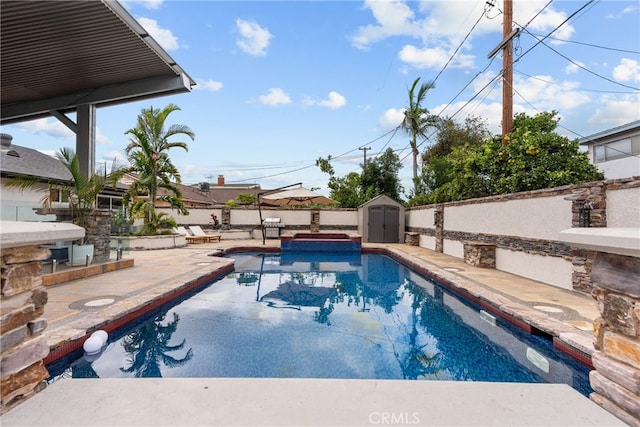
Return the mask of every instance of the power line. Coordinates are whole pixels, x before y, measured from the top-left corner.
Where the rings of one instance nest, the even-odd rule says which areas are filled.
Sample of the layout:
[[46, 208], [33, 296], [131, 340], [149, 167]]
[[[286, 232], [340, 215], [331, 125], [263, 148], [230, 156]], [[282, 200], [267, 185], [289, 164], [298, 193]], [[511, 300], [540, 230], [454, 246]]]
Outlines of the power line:
[[[526, 99], [525, 99], [523, 95], [519, 93], [516, 89], [512, 87], [513, 91], [526, 103], [532, 108], [540, 113], [542, 111], [534, 105]], [[574, 131], [561, 124], [558, 121], [557, 126], [558, 126], [579, 137], [585, 139], [586, 137], [577, 132]], [[636, 155], [622, 151], [610, 146], [607, 146], [608, 149], [627, 155], [630, 157], [635, 157], [640, 158], [640, 155]]]
[[575, 89], [581, 91], [617, 94], [635, 94], [637, 91], [608, 91], [604, 90], [590, 89], [582, 88], [578, 89], [571, 87], [552, 81], [546, 80], [542, 78], [534, 76], [528, 74], [518, 70], [513, 70], [516, 72], [523, 75], [533, 79], [541, 81], [545, 83], [554, 85], [570, 89]]
[[[615, 51], [623, 53], [640, 54], [640, 51], [631, 50], [602, 46], [589, 43], [563, 39], [551, 37], [546, 37], [552, 40], [559, 41], [565, 43], [570, 43], [582, 45], [590, 47], [602, 49], [611, 51]], [[542, 35], [529, 32], [532, 36], [537, 37], [542, 37]]]
[[[616, 81], [592, 71], [585, 67], [581, 64], [571, 59], [558, 51], [543, 41], [543, 39], [538, 39], [537, 37], [533, 36], [538, 41], [543, 45], [555, 53], [581, 69], [593, 75], [602, 79], [620, 86], [635, 90], [640, 92], [640, 88], [635, 87], [624, 84]], [[527, 33], [532, 34], [528, 32], [528, 30]]]
[[[279, 173], [250, 178], [245, 179], [240, 181], [233, 181], [236, 182], [245, 182], [249, 181], [254, 182], [258, 180], [263, 179], [275, 177], [285, 175], [296, 172], [316, 166], [315, 162], [311, 164], [290, 170]], [[344, 157], [349, 154], [357, 150], [361, 147], [377, 141], [382, 138], [392, 133], [395, 135], [400, 126], [397, 127], [371, 140], [365, 144], [359, 146], [355, 148], [345, 152], [337, 156], [331, 156], [332, 161], [333, 160]]]

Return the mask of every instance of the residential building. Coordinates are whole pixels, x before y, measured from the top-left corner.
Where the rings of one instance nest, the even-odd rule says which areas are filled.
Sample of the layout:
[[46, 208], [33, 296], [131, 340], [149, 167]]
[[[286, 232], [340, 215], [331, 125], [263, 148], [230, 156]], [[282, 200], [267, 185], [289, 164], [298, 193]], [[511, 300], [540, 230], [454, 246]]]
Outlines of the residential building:
[[586, 146], [591, 160], [605, 175], [605, 179], [613, 179], [626, 178], [634, 176], [640, 176], [640, 119], [633, 122], [597, 133], [580, 139], [579, 142], [581, 146]]

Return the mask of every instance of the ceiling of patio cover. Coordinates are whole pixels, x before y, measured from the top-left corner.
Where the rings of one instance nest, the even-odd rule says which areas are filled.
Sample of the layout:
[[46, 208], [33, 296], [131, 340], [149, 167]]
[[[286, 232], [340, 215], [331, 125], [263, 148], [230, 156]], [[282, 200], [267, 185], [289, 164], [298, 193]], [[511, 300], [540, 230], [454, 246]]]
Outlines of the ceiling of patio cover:
[[64, 113], [75, 111], [78, 105], [89, 104], [100, 106], [122, 103], [157, 96], [190, 91], [195, 83], [120, 4], [114, 1], [41, 1], [1, 0], [0, 5], [0, 60], [1, 120], [3, 124], [50, 116], [53, 112]]

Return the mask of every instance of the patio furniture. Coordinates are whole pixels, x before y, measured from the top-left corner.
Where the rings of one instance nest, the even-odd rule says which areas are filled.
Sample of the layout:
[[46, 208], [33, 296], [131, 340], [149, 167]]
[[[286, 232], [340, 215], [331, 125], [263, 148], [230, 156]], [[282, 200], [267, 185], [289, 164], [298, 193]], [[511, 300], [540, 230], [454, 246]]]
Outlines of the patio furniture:
[[194, 243], [194, 244], [198, 243], [221, 242], [221, 235], [208, 235], [202, 230], [200, 226], [189, 226], [189, 229], [193, 235], [191, 236], [186, 236], [187, 243]]

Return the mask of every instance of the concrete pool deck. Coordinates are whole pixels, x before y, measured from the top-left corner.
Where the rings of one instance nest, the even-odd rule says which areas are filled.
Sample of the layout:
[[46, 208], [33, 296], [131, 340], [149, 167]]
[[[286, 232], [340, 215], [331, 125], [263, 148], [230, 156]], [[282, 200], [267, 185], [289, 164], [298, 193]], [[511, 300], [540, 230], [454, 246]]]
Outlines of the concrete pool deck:
[[[625, 425], [616, 418], [568, 386], [547, 384], [508, 384], [432, 382], [289, 379], [202, 379], [138, 379], [61, 380], [0, 417], [2, 426], [17, 425], [306, 425]], [[191, 245], [183, 248], [128, 253], [123, 257], [135, 259], [134, 267], [47, 287], [49, 300], [44, 315], [49, 324], [45, 332], [50, 347], [54, 348], [110, 324], [115, 318], [124, 317], [156, 299], [169, 296], [190, 282], [211, 276], [212, 272], [229, 269], [230, 259], [210, 256], [215, 250], [235, 247], [250, 248], [278, 247], [280, 241], [224, 240], [220, 242]], [[594, 300], [590, 297], [498, 271], [472, 267], [458, 259], [422, 248], [403, 244], [362, 244], [365, 249], [385, 247], [395, 256], [457, 286], [465, 292], [501, 310], [583, 354], [593, 352], [591, 323], [599, 314]]]

